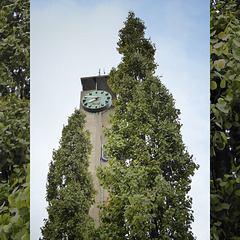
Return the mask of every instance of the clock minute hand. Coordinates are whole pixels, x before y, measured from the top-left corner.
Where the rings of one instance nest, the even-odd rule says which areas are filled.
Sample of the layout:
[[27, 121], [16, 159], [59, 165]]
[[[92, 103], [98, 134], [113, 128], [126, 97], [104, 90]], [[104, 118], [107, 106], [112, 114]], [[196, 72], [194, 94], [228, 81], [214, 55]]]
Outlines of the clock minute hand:
[[88, 101], [89, 103], [94, 101], [97, 100], [97, 97], [94, 98]]

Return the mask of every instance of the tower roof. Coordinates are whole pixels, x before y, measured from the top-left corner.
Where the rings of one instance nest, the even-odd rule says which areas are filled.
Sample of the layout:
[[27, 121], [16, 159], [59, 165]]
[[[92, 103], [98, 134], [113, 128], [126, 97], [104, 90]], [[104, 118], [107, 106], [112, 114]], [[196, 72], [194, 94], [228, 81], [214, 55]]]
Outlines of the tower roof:
[[82, 77], [81, 79], [82, 89], [83, 91], [94, 90], [101, 90], [108, 91], [115, 99], [115, 95], [108, 85], [107, 81], [109, 78], [109, 76], [107, 75], [100, 75], [100, 76]]

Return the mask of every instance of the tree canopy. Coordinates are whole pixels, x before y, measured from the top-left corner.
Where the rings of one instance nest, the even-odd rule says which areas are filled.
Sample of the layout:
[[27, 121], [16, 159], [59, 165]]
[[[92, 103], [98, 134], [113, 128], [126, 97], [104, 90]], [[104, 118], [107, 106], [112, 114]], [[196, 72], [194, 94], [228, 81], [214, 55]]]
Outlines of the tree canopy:
[[89, 132], [84, 130], [85, 116], [80, 110], [76, 110], [68, 120], [68, 125], [64, 126], [58, 150], [53, 150], [53, 158], [50, 164], [47, 182], [47, 192], [46, 199], [48, 202], [47, 213], [48, 211], [48, 219], [45, 219], [45, 224], [42, 228], [42, 239], [49, 240], [70, 239], [68, 240], [83, 239], [87, 239], [87, 231], [88, 227], [93, 226], [93, 221], [88, 214], [91, 205], [93, 204], [95, 192], [91, 175], [88, 171], [88, 160], [92, 147], [89, 136]]
[[110, 120], [111, 127], [105, 130], [105, 134], [108, 139], [105, 146], [109, 159], [109, 167], [98, 167], [98, 175], [101, 183], [109, 192], [108, 204], [101, 206], [101, 224], [98, 230], [99, 238], [104, 239], [194, 239], [190, 224], [193, 220], [191, 206], [192, 200], [187, 194], [190, 189], [191, 178], [197, 166], [193, 161], [193, 157], [188, 153], [182, 139], [180, 132], [181, 125], [179, 119], [180, 110], [176, 109], [173, 97], [165, 86], [161, 83], [160, 78], [154, 75], [157, 66], [154, 56], [156, 50], [150, 39], [145, 37], [145, 26], [143, 21], [135, 16], [134, 12], [129, 12], [127, 19], [124, 23], [124, 27], [119, 32], [118, 51], [122, 56], [122, 60], [117, 69], [113, 68], [110, 73], [109, 85], [116, 94], [117, 98], [114, 103], [115, 111]]
[[239, 176], [240, 163], [239, 159], [240, 153], [240, 124], [239, 122], [240, 112], [240, 40], [239, 36], [240, 28], [239, 15], [240, 17], [240, 8], [239, 1], [233, 0], [224, 1], [220, 0], [210, 0], [211, 12], [210, 25], [211, 29], [210, 40], [210, 47], [211, 53], [210, 57], [211, 65], [210, 79], [211, 95], [211, 136], [211, 229], [211, 239], [239, 239], [240, 233], [240, 175]]
[[29, 145], [30, 139], [30, 63], [29, 55], [30, 43], [30, 5], [29, 0], [2, 0], [0, 3], [0, 97], [0, 160], [0, 207], [0, 239], [29, 239], [30, 226], [30, 168], [29, 164], [30, 158], [30, 149]]
[[0, 56], [1, 61], [0, 65], [1, 69], [0, 78], [0, 90], [1, 96], [9, 96], [9, 93], [15, 93], [14, 95], [22, 99], [23, 98], [30, 99], [30, 65], [29, 61], [30, 51], [30, 4], [28, 0], [2, 0], [0, 4], [0, 16], [1, 20], [0, 25], [0, 35], [1, 39], [0, 48], [1, 55]]

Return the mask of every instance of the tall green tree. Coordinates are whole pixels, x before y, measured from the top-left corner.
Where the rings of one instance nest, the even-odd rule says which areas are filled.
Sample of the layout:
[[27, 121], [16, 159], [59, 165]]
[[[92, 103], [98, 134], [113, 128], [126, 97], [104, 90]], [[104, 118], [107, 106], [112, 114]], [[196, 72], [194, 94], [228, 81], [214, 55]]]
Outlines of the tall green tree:
[[30, 64], [29, 54], [30, 44], [30, 5], [29, 0], [2, 0], [0, 3], [0, 133], [0, 213], [0, 239], [29, 239], [30, 225], [30, 173], [29, 158], [30, 124]]
[[240, 2], [236, 0], [221, 1], [223, 0], [211, 0], [211, 16], [210, 20], [211, 34], [210, 42], [211, 52], [210, 58], [211, 62], [210, 84], [211, 90], [211, 183], [211, 239], [239, 239], [240, 233], [240, 162], [240, 124], [239, 120], [240, 116], [240, 38]]
[[118, 95], [114, 103], [115, 111], [110, 120], [111, 128], [104, 130], [107, 137], [106, 150], [109, 157], [109, 167], [100, 167], [97, 172], [102, 185], [108, 189], [109, 195], [108, 203], [101, 207], [101, 225], [99, 229], [99, 238], [104, 239], [194, 239], [190, 225], [193, 220], [191, 206], [192, 200], [187, 194], [190, 189], [191, 178], [197, 166], [183, 144], [180, 132], [181, 125], [178, 116], [180, 112], [174, 105], [174, 99], [165, 86], [161, 83], [160, 78], [154, 75], [157, 65], [154, 58], [156, 47], [145, 36], [145, 26], [142, 20], [136, 17], [133, 12], [129, 12], [123, 28], [119, 32], [118, 50], [122, 57], [122, 61], [117, 68], [111, 70], [109, 83], [113, 91]]
[[59, 149], [53, 152], [53, 160], [51, 161], [47, 180], [47, 192], [46, 199], [48, 202], [47, 213], [48, 211], [48, 219], [45, 219], [45, 224], [42, 230], [43, 239], [53, 240], [66, 239], [71, 240], [87, 238], [87, 229], [91, 224], [92, 220], [88, 213], [91, 205], [93, 204], [95, 192], [91, 175], [88, 169], [89, 162], [88, 161], [89, 156], [92, 147], [90, 142], [89, 133], [90, 132], [84, 131], [85, 115], [80, 110], [76, 110], [68, 120], [68, 125], [63, 128]]

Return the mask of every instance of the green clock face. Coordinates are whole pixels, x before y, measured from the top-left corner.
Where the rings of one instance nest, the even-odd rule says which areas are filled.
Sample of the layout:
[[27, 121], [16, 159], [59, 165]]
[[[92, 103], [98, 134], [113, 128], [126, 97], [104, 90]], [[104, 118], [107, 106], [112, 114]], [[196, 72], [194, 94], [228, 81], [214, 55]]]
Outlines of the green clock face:
[[102, 111], [110, 107], [112, 103], [112, 98], [111, 94], [106, 91], [101, 90], [98, 90], [87, 93], [84, 97], [83, 97], [81, 102], [82, 106], [86, 111], [93, 112], [97, 112]]

